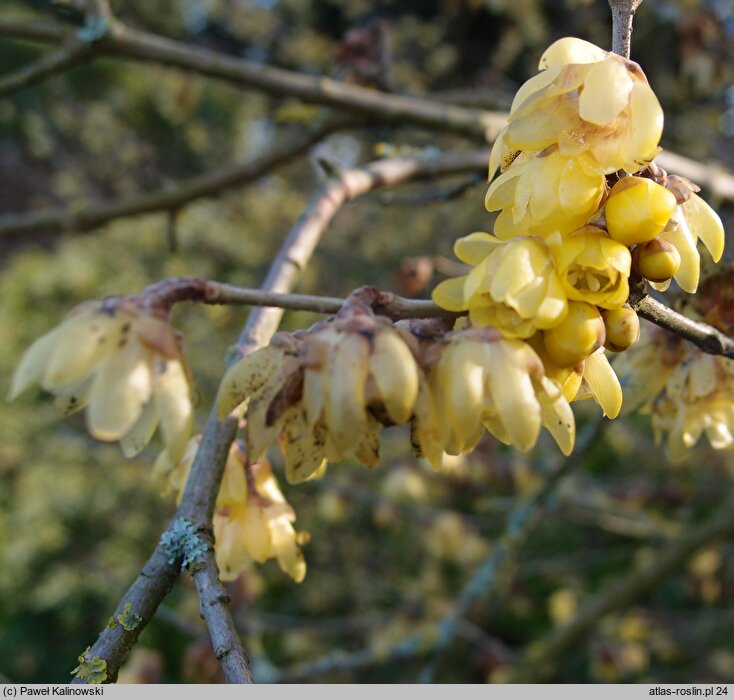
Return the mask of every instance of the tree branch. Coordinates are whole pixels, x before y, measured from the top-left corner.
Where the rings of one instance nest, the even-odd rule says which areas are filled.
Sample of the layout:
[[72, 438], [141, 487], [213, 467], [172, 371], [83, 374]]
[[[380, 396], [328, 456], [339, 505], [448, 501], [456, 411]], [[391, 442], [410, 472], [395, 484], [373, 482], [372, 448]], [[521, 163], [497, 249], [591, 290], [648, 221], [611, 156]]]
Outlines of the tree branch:
[[614, 581], [584, 604], [575, 617], [566, 624], [552, 632], [544, 639], [530, 645], [514, 670], [507, 682], [522, 683], [536, 683], [548, 680], [563, 657], [583, 641], [585, 637], [593, 631], [600, 619], [609, 614], [626, 608], [635, 601], [652, 590], [661, 581], [674, 572], [701, 547], [710, 544], [714, 539], [734, 534], [734, 496], [722, 502], [712, 517], [700, 525], [683, 528], [686, 534], [667, 546], [652, 559], [637, 565], [629, 572]]
[[612, 14], [612, 51], [627, 58], [630, 58], [631, 38], [634, 15], [642, 0], [608, 0]]
[[638, 289], [631, 288], [629, 302], [631, 306], [641, 317], [646, 319], [678, 336], [691, 342], [708, 354], [719, 355], [734, 359], [734, 340], [710, 325], [692, 320], [671, 309]]
[[15, 72], [0, 77], [0, 97], [33, 85], [52, 75], [59, 73], [68, 67], [78, 62], [85, 56], [89, 54], [90, 45], [73, 37], [58, 49], [42, 57], [32, 64], [22, 67]]
[[97, 203], [60, 209], [49, 209], [28, 213], [0, 215], [0, 238], [13, 238], [29, 234], [48, 233], [61, 233], [69, 231], [85, 232], [99, 227], [115, 219], [163, 211], [176, 211], [193, 200], [217, 195], [223, 190], [251, 183], [300, 156], [317, 143], [330, 134], [353, 124], [355, 119], [338, 118], [329, 120], [321, 127], [293, 138], [287, 143], [245, 163], [226, 166], [220, 169], [184, 180], [160, 191], [137, 194], [117, 202]]
[[[117, 56], [135, 61], [154, 62], [221, 79], [241, 87], [254, 88], [273, 95], [295, 97], [305, 101], [347, 109], [377, 118], [381, 122], [411, 123], [422, 127], [454, 133], [486, 142], [494, 139], [507, 120], [505, 114], [481, 110], [469, 109], [416, 97], [405, 97], [334, 80], [323, 76], [311, 76], [235, 58], [209, 50], [129, 28], [116, 23], [112, 32], [95, 44], [95, 53]], [[0, 21], [0, 35], [48, 43], [61, 43], [69, 32], [61, 25], [8, 19]]]

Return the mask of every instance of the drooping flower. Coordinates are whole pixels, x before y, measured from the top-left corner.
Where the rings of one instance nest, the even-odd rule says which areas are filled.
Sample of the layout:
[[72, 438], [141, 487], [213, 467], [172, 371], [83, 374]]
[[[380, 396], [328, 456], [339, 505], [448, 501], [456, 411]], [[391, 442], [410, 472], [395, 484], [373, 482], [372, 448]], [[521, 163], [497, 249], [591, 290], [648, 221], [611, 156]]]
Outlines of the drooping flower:
[[55, 405], [63, 416], [85, 408], [88, 429], [93, 437], [107, 441], [119, 441], [125, 456], [131, 457], [139, 453], [150, 440], [159, 425], [166, 446], [176, 461], [182, 455], [192, 431], [194, 416], [190, 375], [180, 350], [178, 337], [166, 319], [159, 317], [132, 299], [110, 298], [100, 302], [89, 302], [77, 308], [56, 328], [34, 342], [24, 355], [13, 377], [9, 398], [14, 398], [36, 381], [46, 390], [56, 395]]
[[287, 479], [293, 483], [307, 479], [322, 469], [325, 460], [338, 461], [352, 456], [367, 466], [375, 467], [379, 459], [379, 430], [382, 425], [404, 424], [411, 418], [418, 393], [419, 371], [411, 348], [412, 338], [395, 327], [387, 318], [376, 316], [368, 305], [355, 296], [336, 317], [317, 324], [308, 331], [275, 336], [269, 346], [240, 361], [224, 376], [218, 398], [218, 414], [225, 415], [248, 397], [246, 435], [249, 453], [257, 458], [277, 439], [286, 462]]
[[[488, 234], [476, 234], [458, 240], [455, 249], [457, 256], [475, 266], [468, 275], [444, 281], [434, 289], [433, 298], [437, 305], [450, 310], [468, 310], [471, 323], [479, 327], [495, 326], [508, 337], [527, 338], [534, 334], [536, 330], [550, 328], [560, 323], [567, 313], [567, 298], [555, 268], [553, 257], [549, 248], [542, 240], [530, 237], [520, 237], [504, 242]], [[489, 254], [477, 261], [482, 250], [490, 250]]]
[[605, 327], [598, 309], [593, 305], [586, 302], [573, 301], [568, 304], [568, 313], [559, 324], [544, 332], [543, 339], [546, 351], [553, 362], [560, 367], [572, 367], [583, 361], [592, 353], [605, 344]]
[[556, 145], [563, 156], [588, 156], [600, 173], [608, 174], [620, 170], [635, 172], [652, 160], [657, 153], [663, 124], [662, 110], [639, 65], [616, 54], [606, 52], [590, 43], [568, 36], [553, 43], [541, 57], [539, 68], [541, 72], [526, 82], [517, 93], [511, 107], [508, 125], [495, 142], [490, 161], [490, 178], [500, 165], [507, 167], [519, 151], [536, 152]]
[[439, 449], [453, 455], [473, 449], [486, 429], [505, 444], [512, 444], [525, 452], [535, 445], [542, 425], [547, 428], [565, 455], [573, 449], [575, 426], [572, 412], [559, 384], [545, 376], [541, 360], [529, 345], [519, 340], [505, 338], [494, 328], [471, 328], [454, 332], [435, 342], [425, 358], [430, 368], [428, 381], [422, 385], [413, 421], [413, 441], [418, 453], [435, 461]]
[[628, 280], [630, 272], [631, 256], [627, 247], [611, 239], [604, 230], [596, 226], [588, 225], [564, 237], [557, 233], [546, 239], [554, 255], [559, 276], [568, 299], [576, 301], [584, 301], [606, 309], [620, 308], [626, 301], [629, 294]]
[[[261, 563], [276, 558], [282, 571], [299, 583], [305, 578], [306, 564], [300, 547], [308, 537], [308, 533], [296, 532], [294, 528], [295, 512], [285, 500], [268, 462], [263, 458], [250, 465], [245, 450], [237, 443], [233, 443], [228, 455], [218, 493], [213, 521], [215, 540], [215, 556], [222, 581], [233, 581], [250, 566], [252, 560]], [[167, 480], [180, 499], [198, 448], [198, 438], [190, 441], [182, 458], [173, 463], [167, 451], [163, 451], [156, 462], [155, 473]]]

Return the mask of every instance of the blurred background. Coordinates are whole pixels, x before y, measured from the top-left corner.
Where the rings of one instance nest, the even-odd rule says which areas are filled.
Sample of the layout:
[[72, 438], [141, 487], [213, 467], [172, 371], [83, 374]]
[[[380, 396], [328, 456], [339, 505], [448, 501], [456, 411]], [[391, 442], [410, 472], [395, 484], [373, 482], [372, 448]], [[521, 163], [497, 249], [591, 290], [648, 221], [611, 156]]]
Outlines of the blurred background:
[[[528, 456], [486, 438], [470, 457], [452, 458], [440, 475], [409, 455], [407, 434], [397, 428], [384, 432], [382, 466], [373, 472], [349, 463], [331, 467], [326, 479], [283, 490], [298, 513], [297, 527], [311, 533], [306, 581], [297, 586], [272, 563], [254, 567], [229, 587], [237, 620], [258, 680], [288, 678], [288, 669], [332, 653], [362, 652], [360, 664], [333, 663], [326, 674], [301, 669], [298, 681], [415, 682], [430, 663], [434, 680], [445, 682], [502, 681], [523, 648], [569, 619], [583, 600], [684, 531], [685, 522], [708, 516], [734, 477], [733, 457], [700, 444], [683, 463], [673, 465], [653, 442], [648, 418], [634, 416], [607, 423], [559, 489], [553, 510], [525, 547], [493, 599], [479, 601], [459, 626], [456, 641], [440, 658], [391, 660], [391, 649], [407, 635], [426, 629], [452, 609], [461, 588], [494, 547], [514, 502], [536, 489], [559, 454], [546, 435]], [[13, 682], [66, 682], [79, 654], [93, 641], [157, 541], [175, 504], [150, 477], [156, 444], [132, 461], [124, 460], [117, 446], [92, 441], [80, 417], [58, 419], [48, 398], [34, 388], [12, 404], [0, 403], [0, 673]], [[542, 50], [559, 36], [576, 35], [608, 48], [611, 32], [607, 3], [595, 0], [112, 0], [114, 13], [131, 26], [246, 59], [405, 93], [498, 110], [508, 109], [514, 90], [533, 73]], [[321, 109], [160, 66], [102, 58], [0, 99], [0, 214], [117, 200], [170, 187], [176, 181], [254, 157], [324, 117]], [[255, 183], [189, 204], [176, 212], [121, 219], [91, 231], [0, 236], [0, 387], [3, 392], [24, 349], [83, 299], [135, 292], [162, 278], [187, 274], [255, 287], [262, 281], [270, 259], [322, 178], [318, 158], [346, 168], [388, 154], [477, 146], [469, 141], [410, 128], [365, 127], [337, 133], [311, 153]], [[601, 618], [583, 644], [562, 659], [553, 679], [562, 682], [734, 682], [734, 548], [731, 541], [714, 541], [624, 611]], [[342, 296], [363, 283], [424, 298], [438, 281], [453, 273], [452, 240], [475, 230], [491, 230], [492, 218], [483, 210], [484, 181], [461, 176], [364, 197], [338, 213], [298, 291]], [[666, 112], [663, 146], [699, 161], [734, 169], [734, 12], [728, 0], [646, 0], [636, 16], [632, 57], [641, 63]], [[144, 633], [120, 676], [128, 682], [216, 682], [221, 681], [189, 579], [184, 575]], [[224, 368], [224, 356], [246, 317], [243, 309], [182, 306], [173, 315], [198, 386], [200, 422], [208, 411]], [[2, 0], [0, 16], [74, 21], [73, 2]], [[48, 49], [0, 37], [0, 77], [35, 59]], [[575, 405], [579, 426], [594, 424], [600, 410], [587, 402]], [[317, 320], [308, 313], [288, 313], [284, 325], [293, 330]], [[734, 208], [709, 197], [731, 231]]]

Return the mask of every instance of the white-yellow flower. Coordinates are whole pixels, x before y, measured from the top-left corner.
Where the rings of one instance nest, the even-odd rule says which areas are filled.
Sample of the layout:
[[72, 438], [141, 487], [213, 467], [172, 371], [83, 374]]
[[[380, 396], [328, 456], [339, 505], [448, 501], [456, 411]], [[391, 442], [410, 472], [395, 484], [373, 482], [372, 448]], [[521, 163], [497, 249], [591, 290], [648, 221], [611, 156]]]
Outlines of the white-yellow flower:
[[456, 242], [455, 251], [458, 257], [474, 266], [468, 275], [444, 281], [435, 288], [432, 296], [437, 305], [450, 310], [468, 310], [472, 324], [481, 327], [494, 326], [508, 337], [528, 338], [538, 329], [551, 328], [561, 322], [567, 312], [567, 298], [555, 268], [554, 260], [549, 248], [542, 240], [531, 237], [520, 237], [504, 242], [488, 234], [476, 233]]
[[60, 325], [34, 342], [24, 355], [13, 377], [9, 398], [15, 397], [36, 381], [46, 390], [56, 395], [56, 408], [65, 416], [86, 407], [87, 426], [92, 436], [100, 440], [119, 441], [125, 455], [131, 457], [140, 452], [160, 425], [164, 441], [175, 462], [181, 457], [191, 434], [194, 418], [190, 376], [179, 347], [179, 340], [167, 320], [151, 314], [136, 302], [112, 297], [101, 302], [90, 302], [79, 307]]
[[535, 445], [542, 425], [547, 428], [565, 455], [573, 449], [575, 430], [573, 415], [559, 384], [545, 376], [541, 360], [529, 345], [519, 340], [503, 338], [497, 330], [488, 328], [473, 328], [455, 332], [436, 342], [428, 382], [422, 386], [414, 420], [413, 441], [419, 452], [435, 461], [439, 448], [453, 455], [472, 450], [486, 429], [505, 444], [512, 444], [525, 452]]
[[607, 174], [620, 170], [635, 172], [652, 160], [659, 151], [658, 145], [663, 127], [662, 110], [639, 65], [618, 55], [606, 52], [590, 43], [568, 36], [553, 43], [543, 55], [539, 65], [540, 73], [526, 82], [517, 93], [511, 107], [508, 125], [496, 141], [490, 161], [490, 178], [501, 164], [506, 168], [518, 151], [535, 152], [557, 145], [563, 156], [588, 156], [600, 172]]

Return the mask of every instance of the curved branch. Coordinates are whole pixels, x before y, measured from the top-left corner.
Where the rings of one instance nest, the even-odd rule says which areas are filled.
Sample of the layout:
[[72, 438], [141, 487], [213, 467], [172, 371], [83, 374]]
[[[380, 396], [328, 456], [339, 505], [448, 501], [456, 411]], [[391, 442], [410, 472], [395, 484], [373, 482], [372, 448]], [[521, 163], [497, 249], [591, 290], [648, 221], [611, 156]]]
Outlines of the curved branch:
[[0, 97], [33, 85], [52, 75], [59, 73], [68, 67], [82, 60], [90, 52], [90, 45], [75, 38], [72, 39], [53, 52], [43, 56], [34, 63], [22, 67], [13, 73], [0, 76]]
[[28, 234], [47, 233], [60, 233], [68, 231], [86, 232], [101, 226], [115, 219], [163, 211], [176, 211], [193, 200], [214, 196], [223, 190], [253, 182], [298, 157], [329, 134], [354, 124], [354, 119], [339, 118], [330, 120], [317, 129], [293, 138], [289, 142], [245, 163], [226, 166], [220, 169], [184, 180], [160, 191], [137, 194], [117, 202], [91, 203], [83, 207], [78, 206], [18, 214], [0, 215], [0, 237], [12, 238]]
[[[283, 69], [259, 64], [126, 27], [116, 23], [110, 34], [95, 44], [95, 52], [145, 62], [155, 62], [227, 81], [238, 86], [254, 88], [273, 95], [295, 97], [311, 102], [352, 110], [386, 121], [412, 123], [418, 126], [450, 132], [487, 142], [492, 141], [505, 124], [506, 114], [472, 109], [415, 97], [406, 97], [342, 82], [321, 76], [313, 76]], [[61, 25], [8, 19], [0, 21], [0, 35], [48, 43], [61, 43], [69, 34]]]
[[720, 355], [734, 359], [734, 341], [717, 329], [707, 324], [689, 319], [663, 304], [641, 291], [632, 289], [630, 293], [629, 302], [632, 308], [642, 317], [678, 336], [693, 343], [707, 353], [715, 355]]

